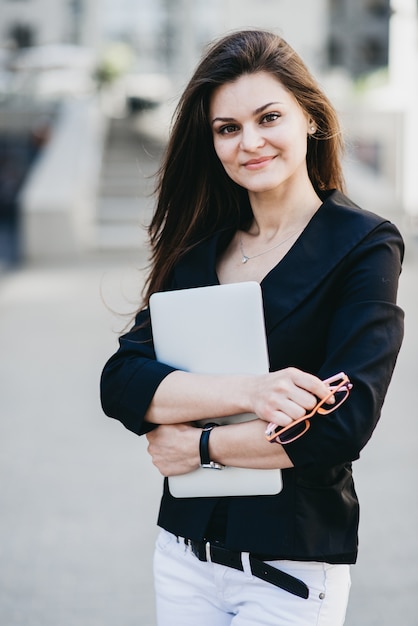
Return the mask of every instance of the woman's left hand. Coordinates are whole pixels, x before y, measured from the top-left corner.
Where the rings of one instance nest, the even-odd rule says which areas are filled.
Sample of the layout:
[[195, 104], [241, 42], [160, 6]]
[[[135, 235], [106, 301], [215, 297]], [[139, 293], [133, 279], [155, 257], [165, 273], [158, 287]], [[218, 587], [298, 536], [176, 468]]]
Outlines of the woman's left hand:
[[[293, 466], [284, 448], [280, 445], [267, 442], [264, 435], [266, 426], [265, 421], [257, 419], [215, 428], [210, 435], [210, 444], [209, 448], [211, 459], [228, 466], [259, 469], [288, 468]], [[154, 464], [163, 476], [171, 476], [188, 473], [200, 467], [200, 454], [199, 445], [202, 429], [186, 424], [161, 425], [146, 435], [149, 443], [148, 450]]]
[[161, 425], [146, 435], [148, 442], [148, 452], [152, 458], [153, 463], [163, 476], [171, 476], [188, 473], [198, 468], [200, 464], [199, 442], [202, 429], [184, 424], [173, 424], [171, 425]]

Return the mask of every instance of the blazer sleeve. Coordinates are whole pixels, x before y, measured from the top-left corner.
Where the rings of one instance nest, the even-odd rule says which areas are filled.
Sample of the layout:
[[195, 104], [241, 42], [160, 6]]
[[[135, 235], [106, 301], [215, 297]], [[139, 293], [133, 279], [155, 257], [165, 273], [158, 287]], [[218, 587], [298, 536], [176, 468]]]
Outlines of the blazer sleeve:
[[[398, 284], [404, 250], [403, 241], [396, 227], [389, 222], [384, 222], [370, 233], [344, 260], [338, 269], [336, 282], [338, 286], [334, 293], [335, 307], [327, 333], [325, 359], [317, 375], [323, 379], [344, 370], [353, 382], [353, 389], [348, 399], [340, 408], [326, 416], [315, 415], [311, 420], [311, 427], [304, 436], [286, 446], [286, 451], [296, 467], [314, 464], [318, 466], [332, 466], [359, 458], [360, 452], [371, 436], [378, 421], [403, 338], [404, 313], [396, 304]], [[402, 415], [393, 415], [391, 419], [402, 420]]]
[[106, 363], [101, 376], [100, 387], [101, 403], [105, 414], [120, 421], [129, 430], [139, 435], [152, 430], [155, 426], [146, 422], [144, 418], [150, 403], [157, 388], [161, 381], [175, 369], [156, 360], [152, 338], [149, 310], [145, 309], [137, 315], [133, 329], [119, 339], [119, 349]]

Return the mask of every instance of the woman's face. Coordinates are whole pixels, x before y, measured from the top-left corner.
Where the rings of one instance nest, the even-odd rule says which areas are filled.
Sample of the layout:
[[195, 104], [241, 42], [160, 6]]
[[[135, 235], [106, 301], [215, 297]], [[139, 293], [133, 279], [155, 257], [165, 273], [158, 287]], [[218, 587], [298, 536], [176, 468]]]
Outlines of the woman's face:
[[308, 177], [306, 165], [307, 136], [317, 129], [293, 96], [276, 77], [266, 72], [244, 74], [235, 81], [221, 86], [214, 91], [210, 105], [210, 121], [212, 128], [215, 151], [229, 177], [238, 184], [254, 193], [270, 192], [292, 183], [298, 183], [302, 177]]

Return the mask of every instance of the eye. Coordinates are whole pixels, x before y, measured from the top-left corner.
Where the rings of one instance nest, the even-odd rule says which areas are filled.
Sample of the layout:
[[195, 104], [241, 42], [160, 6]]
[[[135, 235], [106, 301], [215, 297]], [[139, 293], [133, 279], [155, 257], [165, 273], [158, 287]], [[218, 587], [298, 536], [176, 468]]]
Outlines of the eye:
[[274, 112], [270, 112], [263, 116], [261, 121], [262, 121], [263, 124], [264, 122], [269, 123], [274, 122], [281, 117], [280, 113]]
[[220, 127], [217, 132], [222, 135], [232, 134], [233, 133], [237, 131], [238, 129], [237, 125], [232, 124], [228, 124]]

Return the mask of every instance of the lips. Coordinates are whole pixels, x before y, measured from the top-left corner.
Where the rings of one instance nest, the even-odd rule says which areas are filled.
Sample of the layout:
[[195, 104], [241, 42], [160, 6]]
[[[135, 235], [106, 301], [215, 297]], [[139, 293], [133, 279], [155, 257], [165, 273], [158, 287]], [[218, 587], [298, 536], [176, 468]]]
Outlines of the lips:
[[252, 159], [248, 161], [243, 164], [247, 169], [259, 169], [263, 167], [272, 161], [275, 157], [271, 156], [266, 156], [268, 157], [261, 157], [257, 159]]

